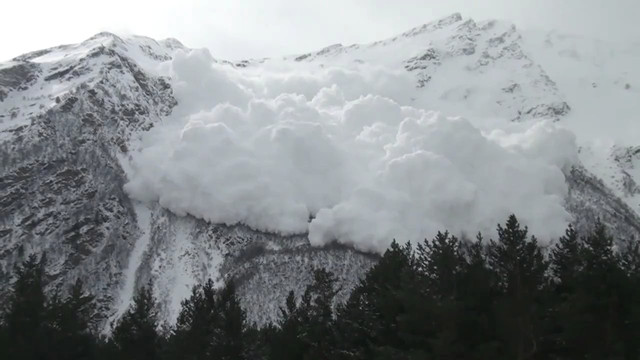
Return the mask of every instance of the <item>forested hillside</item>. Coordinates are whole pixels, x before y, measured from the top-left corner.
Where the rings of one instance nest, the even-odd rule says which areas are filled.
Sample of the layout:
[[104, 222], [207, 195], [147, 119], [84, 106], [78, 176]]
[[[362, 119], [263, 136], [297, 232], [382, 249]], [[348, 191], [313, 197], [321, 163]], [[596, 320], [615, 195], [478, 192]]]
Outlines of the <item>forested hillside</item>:
[[446, 232], [417, 244], [400, 245], [395, 240], [376, 265], [369, 270], [344, 304], [333, 299], [339, 290], [333, 274], [325, 269], [312, 269], [313, 281], [302, 294], [291, 293], [281, 308], [282, 319], [277, 323], [258, 329], [247, 321], [231, 279], [220, 289], [211, 281], [194, 287], [189, 297], [184, 301], [176, 324], [172, 327], [162, 323], [157, 315], [156, 301], [149, 287], [142, 288], [135, 297], [134, 303], [106, 337], [97, 332], [93, 296], [84, 292], [79, 281], [68, 294], [45, 296], [43, 285], [48, 275], [46, 255], [39, 259], [34, 256], [17, 268], [10, 299], [4, 308], [0, 340], [0, 359], [377, 359], [640, 359], [640, 244], [632, 239], [613, 239], [602, 223], [596, 223], [590, 233], [578, 234], [572, 226], [552, 245], [544, 248], [512, 214], [504, 225], [497, 225], [497, 239], [484, 239], [480, 233], [475, 239], [460, 239]]

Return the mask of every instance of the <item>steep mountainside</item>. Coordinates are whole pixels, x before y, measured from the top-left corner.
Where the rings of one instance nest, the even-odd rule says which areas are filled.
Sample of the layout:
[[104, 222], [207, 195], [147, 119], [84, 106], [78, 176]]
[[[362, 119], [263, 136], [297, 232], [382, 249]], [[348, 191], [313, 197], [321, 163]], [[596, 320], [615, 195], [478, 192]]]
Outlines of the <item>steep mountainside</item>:
[[472, 19], [463, 19], [459, 13], [410, 30], [396, 37], [366, 45], [354, 45], [346, 47], [335, 45], [318, 52], [295, 57], [293, 61], [311, 61], [329, 63], [367, 62], [403, 68], [414, 75], [418, 91], [414, 101], [417, 105], [471, 117], [496, 117], [517, 121], [545, 118], [557, 120], [569, 113], [570, 107], [554, 82], [540, 66], [533, 61], [522, 46], [522, 37], [513, 24], [495, 21], [485, 21], [477, 23]]
[[147, 130], [163, 116], [167, 115], [176, 104], [168, 80], [150, 71], [155, 63], [169, 59], [171, 51], [183, 47], [176, 41], [157, 42], [149, 38], [135, 37], [124, 40], [112, 34], [102, 33], [78, 45], [57, 47], [20, 56], [0, 69], [0, 90], [3, 95], [0, 114], [0, 200], [0, 280], [3, 289], [7, 289], [14, 266], [30, 254], [46, 253], [51, 272], [51, 287], [66, 287], [79, 277], [98, 295], [102, 313], [116, 316], [127, 306], [136, 287], [153, 280], [167, 319], [173, 318], [180, 301], [192, 285], [212, 277], [219, 280], [221, 269], [243, 280], [240, 290], [246, 302], [256, 302], [251, 318], [261, 322], [272, 318], [290, 286], [300, 289], [308, 278], [307, 269], [312, 265], [334, 264], [335, 270], [348, 283], [353, 283], [372, 261], [372, 257], [341, 248], [326, 251], [310, 248], [304, 238], [281, 238], [242, 227], [218, 226], [188, 217], [178, 217], [158, 207], [132, 202], [124, 192], [126, 157], [136, 135]]
[[[282, 235], [255, 230], [243, 225], [214, 224], [190, 215], [179, 216], [163, 208], [162, 203], [133, 201], [124, 189], [132, 169], [132, 155], [145, 145], [143, 135], [178, 112], [181, 100], [176, 95], [182, 85], [170, 77], [165, 65], [178, 55], [191, 51], [174, 39], [160, 41], [138, 36], [123, 38], [103, 32], [80, 44], [60, 46], [23, 55], [0, 65], [0, 289], [8, 289], [13, 267], [31, 253], [46, 253], [51, 271], [49, 289], [64, 288], [80, 277], [98, 297], [102, 311], [112, 321], [127, 307], [136, 288], [152, 280], [166, 321], [173, 321], [180, 302], [194, 283], [231, 276], [237, 279], [242, 300], [251, 320], [262, 323], [275, 319], [289, 289], [299, 292], [309, 280], [308, 269], [322, 265], [337, 274], [343, 286], [343, 298], [377, 257], [342, 245], [311, 247], [306, 234]], [[496, 123], [554, 121], [577, 133], [581, 162], [564, 171], [569, 190], [564, 203], [579, 228], [589, 226], [599, 216], [620, 236], [640, 235], [640, 140], [590, 137], [580, 132], [579, 118], [590, 99], [581, 94], [584, 78], [575, 86], [565, 85], [573, 78], [567, 73], [560, 82], [547, 70], [558, 52], [522, 36], [513, 25], [492, 21], [478, 23], [455, 14], [384, 41], [366, 45], [332, 46], [317, 52], [280, 59], [250, 60], [238, 62], [216, 61], [217, 65], [250, 76], [259, 76], [264, 69], [319, 67], [339, 67], [353, 71], [382, 67], [399, 72], [399, 83], [375, 83], [383, 93], [401, 105], [440, 110], [448, 114], [472, 117], [475, 126], [488, 129]], [[617, 86], [624, 96], [638, 96], [640, 79], [627, 74], [625, 79], [613, 78], [602, 72], [596, 86]], [[630, 106], [624, 114], [637, 120], [636, 109]], [[578, 50], [589, 48], [579, 41], [573, 41]], [[312, 88], [310, 98], [320, 89]], [[608, 126], [617, 126], [613, 119]]]

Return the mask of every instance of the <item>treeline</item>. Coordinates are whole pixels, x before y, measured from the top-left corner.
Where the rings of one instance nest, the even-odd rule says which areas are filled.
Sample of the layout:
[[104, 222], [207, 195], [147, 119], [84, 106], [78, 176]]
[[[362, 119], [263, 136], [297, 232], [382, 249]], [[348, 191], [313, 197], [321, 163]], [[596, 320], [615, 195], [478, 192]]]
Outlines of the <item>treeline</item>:
[[393, 243], [376, 265], [369, 270], [344, 304], [335, 304], [334, 298], [339, 289], [335, 277], [324, 269], [314, 270], [312, 282], [302, 294], [290, 293], [281, 309], [281, 321], [258, 330], [249, 324], [239, 302], [232, 282], [217, 290], [211, 281], [193, 288], [190, 297], [184, 300], [175, 327], [160, 330], [155, 301], [149, 286], [142, 288], [135, 297], [133, 304], [116, 325], [109, 337], [100, 338], [94, 330], [97, 323], [93, 299], [78, 282], [66, 296], [44, 295], [45, 260], [31, 257], [17, 271], [12, 295], [4, 311], [0, 333], [0, 358], [5, 359], [279, 359], [518, 359], [640, 359], [640, 244], [632, 239], [615, 242], [601, 223], [595, 224], [591, 233], [580, 236], [569, 226], [564, 236], [548, 248], [543, 248], [512, 215], [503, 226], [498, 225], [498, 239], [485, 241], [480, 234], [475, 241], [461, 240], [445, 232], [416, 246]]

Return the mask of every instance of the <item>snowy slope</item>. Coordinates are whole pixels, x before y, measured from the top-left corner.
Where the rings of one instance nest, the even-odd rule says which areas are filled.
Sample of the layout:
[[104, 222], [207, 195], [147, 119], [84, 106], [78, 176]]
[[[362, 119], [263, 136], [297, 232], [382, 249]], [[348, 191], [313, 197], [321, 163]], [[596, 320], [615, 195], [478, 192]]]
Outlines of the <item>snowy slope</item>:
[[[568, 113], [570, 109], [554, 82], [540, 65], [533, 61], [522, 46], [522, 36], [513, 24], [496, 21], [476, 22], [472, 19], [465, 19], [458, 13], [445, 18], [413, 29], [393, 38], [366, 45], [334, 46], [315, 53], [295, 57], [294, 61], [308, 61], [342, 65], [370, 63], [395, 69], [403, 68], [409, 72], [420, 90], [411, 95], [411, 103], [417, 107], [435, 109], [451, 114], [485, 121], [495, 118], [519, 121], [543, 118], [557, 120]], [[404, 104], [404, 99], [393, 99]]]
[[7, 289], [12, 266], [30, 254], [47, 252], [52, 271], [50, 288], [63, 288], [80, 276], [98, 296], [106, 327], [124, 311], [136, 288], [152, 280], [165, 321], [174, 321], [180, 302], [192, 284], [211, 278], [235, 277], [251, 320], [261, 323], [274, 320], [288, 290], [302, 291], [312, 267], [324, 266], [337, 273], [343, 286], [342, 299], [392, 238], [419, 240], [442, 228], [469, 232], [502, 220], [513, 210], [548, 241], [570, 220], [585, 228], [600, 216], [619, 236], [637, 236], [640, 231], [640, 140], [637, 129], [640, 87], [638, 47], [559, 35], [519, 32], [512, 24], [494, 21], [477, 22], [455, 14], [377, 43], [346, 46], [336, 45], [312, 53], [281, 58], [232, 62], [216, 59], [205, 50], [189, 50], [177, 41], [101, 33], [79, 44], [62, 46], [26, 54], [0, 65], [0, 284]]
[[563, 120], [563, 124], [577, 135], [581, 147], [580, 158], [587, 168], [599, 177], [619, 196], [624, 199], [636, 212], [640, 213], [640, 208], [638, 163], [639, 157], [637, 149], [640, 144], [640, 132], [638, 128], [640, 117], [640, 70], [637, 65], [640, 61], [640, 44], [607, 42], [576, 36], [563, 35], [552, 32], [547, 34], [533, 33], [526, 33], [524, 45], [529, 48], [533, 58], [542, 65], [558, 85], [572, 107], [572, 111]]
[[[192, 217], [178, 217], [154, 204], [133, 201], [122, 191], [130, 170], [129, 154], [141, 145], [142, 135], [169, 114], [177, 103], [169, 79], [162, 76], [162, 64], [183, 47], [175, 40], [158, 41], [138, 36], [121, 38], [109, 33], [101, 33], [80, 44], [57, 47], [26, 54], [0, 66], [0, 281], [1, 289], [8, 289], [13, 267], [31, 254], [47, 254], [50, 274], [50, 289], [64, 289], [79, 277], [98, 298], [100, 314], [105, 315], [105, 331], [129, 304], [136, 289], [151, 280], [161, 303], [161, 314], [166, 321], [174, 321], [181, 300], [188, 292], [191, 285], [213, 277], [218, 282], [226, 275], [246, 279], [250, 287], [242, 286], [240, 290], [247, 302], [275, 287], [280, 290], [269, 295], [268, 312], [262, 311], [262, 305], [249, 306], [251, 318], [257, 321], [272, 320], [289, 290], [303, 288], [310, 265], [329, 261], [327, 265], [340, 268], [350, 276], [344, 278], [346, 292], [372, 261], [371, 257], [343, 248], [336, 256], [311, 248], [301, 237], [294, 246], [276, 236], [262, 233], [240, 226], [232, 227], [210, 224]], [[295, 274], [300, 282], [290, 283], [290, 278], [279, 274]], [[288, 257], [298, 261], [281, 263]], [[258, 274], [263, 281], [252, 281]], [[0, 298], [8, 294], [0, 291]]]
[[[410, 100], [420, 106], [466, 116], [481, 128], [492, 128], [497, 124], [484, 116], [515, 120], [549, 118], [560, 121], [559, 125], [572, 131], [577, 137], [580, 162], [629, 205], [636, 213], [640, 214], [640, 173], [639, 164], [640, 128], [640, 34], [635, 42], [625, 42], [615, 39], [604, 41], [581, 36], [537, 31], [518, 31], [514, 25], [505, 22], [487, 21], [477, 23], [472, 19], [464, 19], [457, 13], [449, 17], [418, 27], [391, 39], [366, 45], [336, 46], [295, 58], [296, 61], [318, 61], [324, 64], [342, 63], [346, 64], [350, 61], [379, 63], [396, 67], [403, 61], [408, 71], [418, 73], [419, 87], [427, 87], [426, 93], [420, 92]], [[465, 94], [461, 99], [448, 96], [450, 94]]]

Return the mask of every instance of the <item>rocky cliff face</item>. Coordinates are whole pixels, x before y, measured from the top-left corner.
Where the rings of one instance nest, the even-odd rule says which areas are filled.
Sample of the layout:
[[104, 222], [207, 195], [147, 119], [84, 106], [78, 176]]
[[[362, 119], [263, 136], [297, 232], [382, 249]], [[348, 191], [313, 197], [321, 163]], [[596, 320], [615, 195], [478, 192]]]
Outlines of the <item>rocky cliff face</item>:
[[[342, 299], [377, 258], [343, 246], [311, 247], [305, 235], [283, 236], [259, 232], [246, 227], [212, 224], [189, 216], [179, 217], [155, 205], [132, 201], [123, 190], [130, 152], [138, 145], [142, 134], [171, 113], [176, 104], [170, 79], [159, 75], [156, 67], [184, 47], [176, 40], [157, 41], [142, 37], [121, 38], [104, 32], [82, 43], [33, 52], [0, 65], [0, 289], [0, 302], [10, 284], [13, 267], [31, 253], [48, 254], [50, 289], [66, 287], [79, 277], [99, 299], [101, 313], [107, 314], [106, 326], [127, 307], [136, 288], [152, 280], [165, 320], [174, 320], [180, 302], [193, 284], [212, 278], [235, 277], [249, 319], [261, 324], [274, 320], [289, 290], [300, 293], [309, 279], [309, 269], [323, 266], [336, 273], [343, 286]], [[407, 72], [415, 75], [418, 97], [451, 107], [490, 94], [493, 98], [488, 114], [519, 121], [541, 118], [561, 120], [571, 109], [551, 79], [522, 49], [516, 28], [495, 22], [475, 23], [455, 15], [382, 42], [348, 47], [336, 46], [284, 61], [311, 61], [331, 63], [354, 61], [372, 61], [382, 52], [394, 54]], [[618, 187], [599, 179], [584, 167], [576, 167], [565, 174], [571, 191], [565, 203], [580, 227], [587, 227], [599, 216], [621, 236], [640, 234], [637, 208], [640, 156], [637, 148], [619, 148], [611, 162], [619, 171]], [[450, 77], [455, 69], [478, 74], [478, 82], [465, 83], [465, 74]], [[263, 62], [249, 61], [226, 65], [241, 69], [259, 67]], [[501, 82], [493, 82], [490, 89], [481, 84], [481, 78], [500, 75]], [[444, 79], [457, 79], [444, 85]]]
[[108, 320], [118, 316], [128, 304], [135, 289], [151, 280], [161, 302], [161, 310], [168, 320], [176, 316], [177, 307], [192, 285], [210, 278], [219, 279], [228, 274], [241, 279], [240, 293], [247, 308], [253, 309], [251, 319], [260, 322], [272, 320], [288, 291], [301, 289], [308, 280], [308, 270], [314, 266], [331, 265], [346, 283], [354, 283], [375, 257], [344, 248], [322, 250], [310, 247], [304, 236], [286, 238], [258, 232], [242, 226], [230, 227], [211, 224], [189, 217], [178, 217], [160, 208], [132, 202], [123, 191], [126, 176], [123, 165], [136, 136], [149, 129], [176, 105], [169, 82], [142, 67], [169, 59], [171, 50], [182, 47], [177, 41], [158, 42], [140, 37], [124, 40], [112, 34], [102, 33], [78, 45], [59, 47], [23, 55], [0, 67], [1, 116], [0, 122], [0, 283], [3, 289], [8, 289], [14, 266], [33, 253], [46, 253], [50, 271], [50, 289], [66, 287], [80, 277], [98, 297], [101, 312], [108, 315]]
[[2, 260], [0, 279], [6, 289], [13, 266], [28, 254], [46, 252], [51, 267], [52, 287], [64, 286], [77, 277], [83, 278], [100, 298], [104, 311], [110, 311], [132, 250], [141, 231], [131, 202], [121, 189], [126, 178], [117, 156], [127, 152], [127, 145], [132, 134], [149, 129], [159, 117], [167, 114], [175, 104], [170, 86], [164, 79], [150, 76], [119, 49], [125, 42], [111, 35], [102, 34], [76, 46], [67, 46], [24, 55], [5, 65], [0, 72], [5, 99], [1, 103], [2, 109], [0, 155], [2, 162], [0, 177]]

